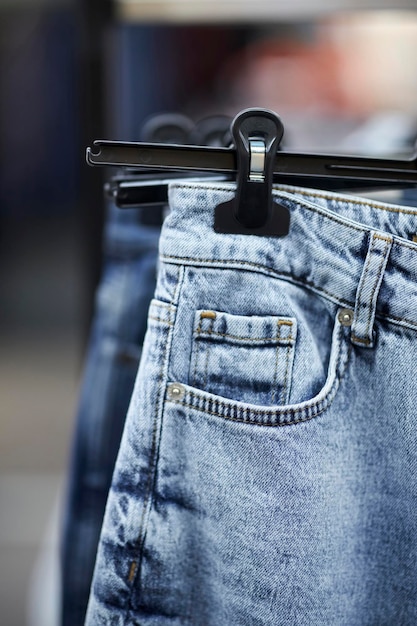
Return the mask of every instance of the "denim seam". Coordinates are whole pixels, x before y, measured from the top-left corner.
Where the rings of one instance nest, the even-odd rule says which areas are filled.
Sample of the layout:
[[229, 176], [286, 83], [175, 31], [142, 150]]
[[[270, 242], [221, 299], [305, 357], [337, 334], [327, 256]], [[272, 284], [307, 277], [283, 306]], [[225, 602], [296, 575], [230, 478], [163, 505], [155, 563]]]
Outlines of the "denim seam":
[[[290, 202], [298, 204], [317, 214], [346, 228], [364, 233], [368, 232], [372, 229], [365, 224], [360, 224], [356, 225], [346, 221], [346, 218], [330, 213], [324, 209], [315, 205], [307, 199], [303, 199], [291, 197], [291, 192], [284, 190], [281, 193], [281, 199], [285, 199]], [[406, 241], [404, 238], [397, 235], [393, 235], [393, 239], [401, 246], [412, 250], [417, 253], [417, 244]], [[342, 196], [338, 199], [342, 201], [346, 204], [355, 204], [367, 206], [378, 209], [385, 210], [385, 206], [379, 206], [375, 204], [351, 200], [346, 201]], [[416, 212], [401, 211], [400, 209], [396, 210], [393, 207], [392, 212], [411, 214], [417, 216]], [[316, 197], [322, 197], [325, 199], [332, 199], [329, 197], [316, 195]], [[219, 188], [218, 191], [225, 191]], [[190, 186], [188, 187], [191, 189], [194, 187]], [[308, 194], [304, 195], [308, 198]]]
[[[377, 237], [383, 239], [386, 235], [384, 236], [385, 231], [382, 230], [380, 234], [377, 232], [381, 230], [364, 223], [347, 221], [350, 218], [345, 218], [335, 213], [330, 213], [324, 208], [317, 206], [307, 199], [303, 200], [295, 199], [290, 196], [288, 192], [284, 192], [283, 198], [291, 202], [295, 203], [328, 220], [340, 225], [344, 228], [363, 233], [375, 232]], [[409, 242], [399, 235], [391, 234], [390, 235], [399, 245], [410, 249], [417, 253], [417, 245]], [[378, 207], [377, 205], [367, 204], [364, 205], [373, 208], [379, 208], [384, 209], [384, 207]], [[417, 213], [411, 213], [417, 217]], [[350, 202], [350, 204], [355, 204], [354, 202]]]
[[[198, 357], [200, 349], [200, 342], [193, 342], [194, 345], [195, 343], [196, 348], [195, 353], [191, 355], [194, 359], [193, 378], [193, 383], [196, 387], [197, 385], [197, 375]], [[199, 327], [198, 325], [197, 331], [198, 333], [201, 326], [201, 317], [199, 321]]]
[[[168, 332], [168, 336], [164, 346], [164, 355], [161, 364], [158, 379], [158, 384], [156, 392], [156, 408], [155, 415], [153, 419], [152, 440], [150, 448], [150, 458], [148, 472], [148, 478], [143, 503], [143, 507], [136, 540], [137, 550], [136, 567], [133, 574], [129, 579], [130, 591], [126, 608], [126, 616], [135, 609], [132, 605], [132, 598], [136, 580], [141, 577], [142, 567], [143, 551], [146, 539], [148, 521], [152, 506], [153, 496], [159, 452], [159, 444], [162, 427], [163, 416], [165, 404], [164, 402], [165, 372], [169, 358], [172, 339], [172, 327], [173, 329], [177, 309], [170, 305], [165, 305], [169, 310], [169, 314], [175, 317], [169, 324], [170, 328]], [[180, 287], [184, 281], [185, 267], [179, 266], [177, 274], [177, 284], [174, 296], [175, 303], [179, 295]], [[129, 573], [131, 573], [132, 564], [131, 562]], [[167, 320], [162, 323], [167, 324]]]
[[[193, 386], [198, 386], [197, 379], [198, 356], [201, 350], [201, 343], [198, 339], [204, 341], [204, 338], [209, 338], [213, 335], [220, 337], [242, 340], [242, 342], [261, 342], [268, 345], [273, 341], [276, 346], [276, 350], [274, 381], [274, 386], [271, 393], [273, 399], [276, 394], [276, 387], [278, 383], [278, 363], [280, 348], [286, 348], [286, 359], [287, 359], [285, 371], [284, 387], [281, 392], [281, 399], [283, 404], [285, 402], [289, 365], [290, 351], [294, 344], [294, 337], [290, 335], [284, 338], [280, 338], [280, 330], [282, 326], [288, 326], [293, 327], [293, 323], [291, 320], [281, 319], [277, 319], [277, 335], [273, 337], [259, 337], [255, 338], [235, 335], [213, 331], [211, 327], [204, 331], [201, 326], [201, 317], [199, 323], [195, 331], [196, 334], [194, 344], [196, 348], [194, 355], [193, 380]], [[205, 364], [202, 370], [202, 388], [207, 390], [208, 378], [208, 369], [210, 345], [208, 343], [205, 354]], [[214, 317], [210, 322], [212, 327], [214, 321]]]
[[[316, 411], [311, 410], [311, 414], [297, 419], [291, 419], [287, 421], [278, 421], [273, 423], [269, 422], [257, 422], [246, 419], [226, 416], [221, 413], [183, 402], [173, 401], [173, 403], [201, 412], [218, 417], [225, 420], [235, 422], [247, 424], [249, 426], [259, 426], [272, 428], [277, 427], [291, 426], [300, 423], [310, 421], [316, 418], [330, 407], [334, 399], [343, 376], [341, 375], [337, 380], [337, 384], [332, 388], [332, 392], [320, 404], [322, 405], [320, 409]], [[296, 414], [296, 411], [287, 410], [283, 410], [282, 414], [285, 414], [286, 412]], [[246, 412], [262, 414], [261, 412], [247, 409]], [[198, 398], [197, 394], [189, 391], [189, 395]], [[219, 406], [228, 406], [221, 403], [221, 402], [218, 402]], [[313, 407], [306, 407], [307, 411]], [[278, 416], [281, 413], [277, 412]]]
[[[173, 304], [174, 304], [176, 308], [178, 305], [181, 289], [185, 279], [185, 268], [180, 268], [179, 272], [178, 273], [178, 280], [176, 288], [174, 292]], [[174, 310], [177, 311], [177, 309]]]
[[[392, 207], [384, 205], [385, 204], [370, 201], [353, 199], [342, 196], [333, 196], [324, 194], [303, 192], [304, 191], [295, 191], [294, 195], [298, 194], [306, 197], [319, 198], [332, 201], [332, 202], [339, 201], [345, 204], [369, 207], [384, 211], [392, 212], [401, 214], [414, 215], [417, 217], [417, 212], [410, 209], [405, 210], [400, 207], [392, 206]], [[282, 191], [287, 191], [288, 190], [283, 189]]]
[[[170, 310], [170, 311], [174, 311], [175, 310], [172, 304], [163, 302], [158, 300], [156, 303], [156, 306], [158, 306], [162, 308], [166, 308]], [[155, 303], [155, 300], [154, 301]]]
[[[148, 318], [152, 319], [156, 319], [157, 321], [166, 322], [168, 323], [168, 318], [171, 313], [175, 313], [175, 306], [172, 306], [172, 304], [168, 304], [157, 299], [153, 298], [150, 303], [149, 308]], [[164, 319], [153, 316], [150, 314], [153, 308], [158, 309], [168, 309], [168, 313], [162, 310], [155, 314], [165, 315], [169, 316]]]
[[281, 400], [282, 404], [284, 404], [288, 402], [289, 392], [288, 386], [289, 379], [289, 375], [290, 353], [290, 349], [291, 347], [288, 343], [286, 353], [286, 362], [285, 369], [284, 382], [282, 391], [281, 396]]
[[417, 322], [414, 322], [405, 318], [392, 315], [387, 316], [377, 313], [376, 316], [379, 319], [388, 321], [394, 323], [398, 322], [399, 323], [403, 323], [410, 327], [414, 330], [417, 330]]
[[[208, 381], [208, 370], [210, 351], [210, 345], [208, 342], [205, 347], [205, 363], [203, 367], [203, 384], [205, 389], [207, 389]], [[214, 320], [211, 320], [210, 326], [209, 329], [210, 330], [212, 326]], [[201, 321], [200, 319], [200, 323], [201, 325]]]
[[280, 272], [264, 265], [248, 261], [236, 259], [231, 260], [229, 259], [204, 259], [192, 257], [181, 257], [166, 255], [162, 255], [160, 260], [164, 261], [167, 260], [173, 262], [173, 261], [187, 265], [195, 264], [197, 266], [200, 264], [206, 264], [215, 265], [218, 267], [224, 266], [228, 264], [233, 265], [243, 265], [249, 268], [255, 268], [268, 275], [272, 275], [278, 278], [291, 279], [295, 282], [303, 286], [310, 287], [328, 296], [334, 301], [345, 306], [352, 306], [352, 302], [343, 300], [331, 293], [309, 281], [301, 279], [288, 272]]
[[[200, 404], [194, 405], [181, 400], [169, 400], [174, 404], [219, 417], [225, 420], [242, 423], [255, 426], [274, 427], [278, 427], [289, 426], [312, 420], [325, 411], [331, 406], [344, 375], [352, 352], [352, 346], [349, 342], [344, 351], [343, 348], [343, 332], [340, 328], [338, 340], [338, 348], [340, 352], [336, 366], [336, 373], [333, 385], [326, 396], [317, 403], [311, 404], [299, 409], [285, 408], [273, 410], [267, 409], [254, 409], [246, 407], [236, 407], [232, 399], [230, 404], [221, 400], [215, 400], [207, 399], [208, 404], [215, 403], [223, 413], [208, 409]], [[267, 422], [263, 422], [236, 417], [228, 416], [224, 413], [229, 409], [234, 410], [238, 413], [244, 413], [254, 415], [260, 415], [278, 418], [281, 416], [282, 421]], [[207, 401], [196, 392], [187, 390], [186, 394], [197, 401], [199, 403]], [[299, 414], [303, 415], [307, 413], [309, 414], [294, 420], [294, 416]], [[293, 415], [288, 419], [285, 418], [289, 415]]]
[[244, 341], [255, 342], [276, 342], [281, 345], [287, 345], [287, 343], [293, 343], [294, 339], [291, 335], [285, 338], [273, 337], [256, 337], [256, 338], [234, 335], [226, 333], [220, 333], [215, 331], [207, 330], [202, 330], [196, 329], [196, 332], [200, 334], [200, 337], [204, 337], [204, 335], [213, 336], [213, 335], [226, 338], [237, 339]]
[[168, 321], [164, 319], [158, 318], [150, 315], [149, 314], [148, 319], [151, 320], [163, 323], [169, 326], [173, 326], [174, 325], [173, 323]]
[[[164, 255], [161, 260], [169, 259], [173, 262], [180, 264], [190, 265], [194, 264], [198, 267], [200, 264], [211, 265], [215, 265], [219, 268], [228, 264], [233, 265], [243, 265], [255, 268], [265, 275], [269, 275], [286, 280], [290, 279], [293, 283], [310, 289], [313, 291], [328, 297], [331, 302], [335, 303], [347, 308], [354, 308], [354, 302], [343, 299], [309, 281], [302, 280], [290, 273], [280, 272], [266, 266], [247, 261], [237, 260], [232, 260], [202, 259], [191, 257], [179, 257]], [[393, 323], [401, 322], [417, 330], [417, 322], [405, 318], [392, 315], [385, 315], [377, 311], [376, 318], [389, 321]], [[241, 271], [251, 271], [244, 269], [243, 267]]]
[[[305, 198], [319, 198], [332, 201], [333, 202], [339, 201], [346, 205], [352, 205], [363, 206], [380, 210], [402, 214], [413, 215], [417, 216], [417, 212], [412, 210], [411, 208], [405, 210], [399, 206], [388, 206], [384, 203], [375, 201], [364, 200], [351, 197], [347, 197], [342, 195], [333, 195], [306, 191], [301, 188], [294, 187], [290, 189], [285, 188], [278, 185], [274, 185], [273, 190], [273, 195], [277, 196], [281, 193], [305, 196]], [[232, 188], [213, 186], [210, 185], [209, 190], [212, 191], [216, 191], [234, 193], [234, 189]], [[178, 189], [189, 189], [194, 190], [196, 186], [184, 183], [186, 184], [174, 185], [172, 186]]]
[[278, 322], [277, 325], [277, 333], [275, 339], [277, 343], [275, 352], [276, 352], [275, 360], [275, 364], [273, 380], [273, 386], [271, 392], [271, 403], [274, 404], [275, 402], [276, 390], [278, 382], [278, 368], [279, 348], [279, 344], [280, 326]]

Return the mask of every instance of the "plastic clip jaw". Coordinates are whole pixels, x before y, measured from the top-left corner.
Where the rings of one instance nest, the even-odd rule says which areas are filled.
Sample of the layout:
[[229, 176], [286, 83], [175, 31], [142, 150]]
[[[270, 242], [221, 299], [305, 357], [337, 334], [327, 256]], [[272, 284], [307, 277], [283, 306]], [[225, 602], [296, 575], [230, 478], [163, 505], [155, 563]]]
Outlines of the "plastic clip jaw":
[[231, 128], [237, 155], [237, 189], [234, 199], [218, 206], [215, 211], [215, 231], [221, 233], [253, 234], [258, 235], [283, 236], [289, 233], [290, 214], [287, 208], [274, 202], [272, 195], [273, 172], [276, 155], [284, 130], [281, 120], [274, 112], [263, 109], [248, 109], [239, 114], [233, 121]]

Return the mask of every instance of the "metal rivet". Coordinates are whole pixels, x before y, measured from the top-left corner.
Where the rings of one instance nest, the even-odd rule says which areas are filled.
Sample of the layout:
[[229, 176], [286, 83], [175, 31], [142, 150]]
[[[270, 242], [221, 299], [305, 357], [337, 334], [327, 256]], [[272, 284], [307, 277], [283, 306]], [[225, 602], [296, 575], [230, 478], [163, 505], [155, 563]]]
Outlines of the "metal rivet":
[[184, 387], [178, 383], [174, 383], [169, 386], [168, 391], [168, 398], [172, 400], [177, 400], [175, 401], [181, 400], [184, 395], [185, 391]]
[[354, 316], [354, 312], [350, 309], [341, 309], [338, 314], [338, 319], [340, 323], [344, 326], [348, 327], [352, 325]]

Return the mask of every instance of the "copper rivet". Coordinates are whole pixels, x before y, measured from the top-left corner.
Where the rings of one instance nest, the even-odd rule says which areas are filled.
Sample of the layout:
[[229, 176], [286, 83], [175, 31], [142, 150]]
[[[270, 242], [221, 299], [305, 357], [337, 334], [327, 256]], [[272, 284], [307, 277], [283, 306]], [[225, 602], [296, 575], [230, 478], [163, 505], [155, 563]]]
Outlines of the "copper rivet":
[[212, 319], [216, 319], [216, 313], [213, 311], [203, 311], [202, 313], [201, 311], [200, 317], [201, 319], [205, 318]]

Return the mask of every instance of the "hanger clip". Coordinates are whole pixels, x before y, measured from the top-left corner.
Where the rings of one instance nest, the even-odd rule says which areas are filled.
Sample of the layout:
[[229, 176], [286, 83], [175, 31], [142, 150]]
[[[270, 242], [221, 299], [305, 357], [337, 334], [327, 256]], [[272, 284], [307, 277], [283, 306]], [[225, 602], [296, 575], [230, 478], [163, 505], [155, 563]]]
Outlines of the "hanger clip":
[[232, 200], [215, 207], [215, 232], [228, 233], [279, 236], [285, 236], [289, 233], [290, 216], [288, 208], [274, 201], [272, 193], [273, 176], [276, 154], [284, 132], [284, 127], [279, 117], [271, 111], [263, 109], [247, 109], [239, 114], [232, 122], [231, 129], [237, 156], [237, 187], [235, 196]]

